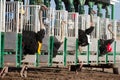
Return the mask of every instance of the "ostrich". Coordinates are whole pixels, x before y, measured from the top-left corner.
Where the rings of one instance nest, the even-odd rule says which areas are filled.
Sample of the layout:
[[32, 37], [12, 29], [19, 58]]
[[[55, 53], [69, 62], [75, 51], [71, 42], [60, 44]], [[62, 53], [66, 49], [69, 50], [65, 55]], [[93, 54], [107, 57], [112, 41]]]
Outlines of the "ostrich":
[[33, 31], [25, 30], [23, 30], [23, 36], [22, 40], [23, 44], [23, 53], [24, 55], [29, 54], [31, 54], [40, 53], [42, 42], [43, 37], [44, 39], [45, 32], [45, 28], [44, 23], [43, 25], [41, 18], [42, 20], [42, 12], [47, 9], [47, 7], [43, 5], [41, 5], [41, 7], [39, 11], [39, 15], [40, 27], [40, 31], [37, 32], [37, 33]]
[[[44, 23], [43, 22], [43, 18], [42, 17], [43, 11], [48, 9], [45, 5], [41, 5], [41, 7], [39, 11], [39, 15], [40, 27], [40, 31], [37, 32], [37, 33], [33, 31], [31, 31], [23, 30], [23, 41], [22, 39], [23, 43], [23, 53], [24, 55], [29, 54], [33, 54], [42, 52], [41, 51], [42, 43], [43, 37], [44, 39], [46, 29]], [[57, 54], [58, 50], [62, 44], [63, 42], [64, 37], [63, 32], [62, 30], [61, 32], [61, 40], [60, 41], [55, 37], [53, 38], [57, 41], [55, 42], [54, 43], [53, 52], [53, 56], [54, 58]], [[64, 21], [62, 21], [61, 24], [62, 26], [64, 23]], [[60, 28], [63, 29], [63, 26]]]
[[80, 29], [78, 31], [78, 40], [79, 50], [81, 53], [81, 47], [86, 46], [90, 43], [90, 35], [94, 29], [93, 16], [95, 13], [96, 15], [96, 12], [92, 10], [90, 15], [90, 19], [91, 23], [90, 24], [90, 28], [86, 29], [85, 31]]
[[110, 30], [110, 26], [111, 28], [112, 26], [113, 25], [109, 24], [108, 27], [109, 32], [112, 34], [112, 38], [110, 39], [105, 40], [107, 39], [100, 39], [100, 43], [99, 48], [100, 52], [100, 56], [104, 55], [109, 52], [111, 52], [112, 48], [111, 49], [111, 44], [112, 44], [115, 38], [114, 37], [114, 33]]
[[[90, 42], [90, 34], [94, 29], [93, 16], [93, 15], [97, 13], [93, 10], [92, 9], [90, 16], [90, 22], [91, 20], [90, 28], [86, 29], [85, 31], [80, 29], [78, 31], [78, 41], [79, 51], [82, 52], [82, 48], [83, 46], [87, 46]], [[78, 70], [81, 70], [83, 65], [83, 64], [79, 62], [81, 62], [78, 58], [78, 62], [81, 64], [75, 66], [76, 73], [78, 74]]]

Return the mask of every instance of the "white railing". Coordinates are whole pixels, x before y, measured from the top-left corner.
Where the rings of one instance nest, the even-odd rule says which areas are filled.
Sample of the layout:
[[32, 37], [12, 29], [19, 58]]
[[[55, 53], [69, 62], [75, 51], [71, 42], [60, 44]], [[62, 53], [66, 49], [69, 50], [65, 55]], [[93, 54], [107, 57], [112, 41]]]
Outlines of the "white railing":
[[0, 0], [0, 32], [4, 32], [5, 30], [5, 8], [6, 4], [5, 6], [6, 0]]
[[72, 13], [68, 13], [68, 17], [67, 26], [67, 36], [70, 37], [76, 37], [77, 39], [78, 35], [78, 13], [70, 12]]
[[39, 14], [40, 6], [38, 5], [24, 5], [23, 8], [25, 10], [25, 14], [23, 16], [23, 30], [31, 31], [35, 31], [36, 32], [40, 30], [39, 16]]
[[22, 14], [23, 6], [22, 8], [23, 3], [21, 2], [17, 2], [19, 1], [15, 2], [6, 2], [5, 16], [5, 32], [14, 32], [21, 33], [22, 31], [22, 18], [23, 12]]
[[[65, 33], [63, 33], [65, 37], [67, 35], [66, 31], [67, 33], [67, 20], [68, 12], [64, 10], [56, 10], [55, 13], [55, 21], [54, 32], [54, 36], [61, 36], [61, 31], [64, 30], [63, 32]], [[62, 21], [64, 21], [64, 25], [61, 24]], [[63, 29], [61, 28], [63, 25]]]

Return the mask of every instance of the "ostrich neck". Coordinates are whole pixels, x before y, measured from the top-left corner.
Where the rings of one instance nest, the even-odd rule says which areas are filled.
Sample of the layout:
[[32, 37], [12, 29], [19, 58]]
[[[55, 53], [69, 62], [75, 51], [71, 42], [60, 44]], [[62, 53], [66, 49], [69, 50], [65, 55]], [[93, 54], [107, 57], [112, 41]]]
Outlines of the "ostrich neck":
[[43, 11], [41, 9], [40, 11], [39, 17], [40, 23], [40, 29], [44, 29], [44, 25], [42, 19], [42, 15]]

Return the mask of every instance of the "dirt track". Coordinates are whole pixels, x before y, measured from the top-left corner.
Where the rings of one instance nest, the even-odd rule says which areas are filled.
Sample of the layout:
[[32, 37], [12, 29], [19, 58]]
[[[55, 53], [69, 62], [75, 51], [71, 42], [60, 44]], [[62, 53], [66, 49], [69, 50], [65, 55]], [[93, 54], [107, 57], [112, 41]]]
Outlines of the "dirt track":
[[54, 69], [36, 69], [28, 70], [28, 77], [26, 78], [21, 78], [19, 72], [15, 70], [14, 72], [10, 72], [2, 79], [0, 79], [1, 80], [120, 80], [120, 75], [116, 74], [112, 74], [112, 70], [108, 69], [110, 70], [105, 70], [105, 72], [102, 72], [102, 69], [93, 69], [95, 70], [88, 69], [84, 68], [86, 69], [82, 69], [82, 71], [79, 71], [77, 75], [76, 72], [72, 71], [70, 71], [67, 69], [62, 69], [56, 68]]

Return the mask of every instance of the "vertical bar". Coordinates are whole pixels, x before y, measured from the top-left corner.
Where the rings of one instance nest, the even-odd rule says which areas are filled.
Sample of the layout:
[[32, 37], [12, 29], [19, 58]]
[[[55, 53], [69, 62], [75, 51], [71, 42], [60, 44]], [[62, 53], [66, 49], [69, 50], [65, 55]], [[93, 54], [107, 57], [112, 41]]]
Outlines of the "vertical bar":
[[[22, 60], [22, 34], [19, 32], [19, 27], [21, 30], [22, 22], [20, 21], [20, 16], [22, 18], [22, 14], [21, 15], [19, 15], [20, 11], [19, 8], [22, 7], [22, 2], [17, 2], [15, 4], [17, 8], [16, 9], [18, 9], [16, 10], [17, 12], [16, 12], [16, 19], [18, 20], [16, 22], [17, 22], [16, 29], [18, 30], [16, 32], [18, 32], [16, 33], [16, 67], [20, 67], [21, 64], [21, 60]], [[19, 24], [21, 24], [19, 25]], [[21, 25], [21, 26], [20, 25]], [[15, 26], [14, 26], [15, 27]]]
[[101, 10], [103, 5], [100, 3], [97, 4], [98, 11], [97, 12], [97, 16], [102, 17], [102, 15]]
[[114, 41], [114, 55], [113, 53], [114, 59], [114, 64], [116, 64], [116, 41]]
[[39, 65], [40, 59], [39, 61], [40, 57], [40, 54], [36, 53], [36, 67], [40, 66]]
[[99, 48], [100, 40], [98, 40], [97, 51], [98, 51], [97, 54], [97, 64], [99, 64], [99, 58], [100, 52]]
[[[50, 34], [49, 41], [49, 45], [48, 54], [49, 52], [48, 59], [48, 66], [52, 66], [52, 62], [53, 54], [53, 50], [54, 44], [53, 46], [54, 42], [54, 14], [55, 16], [54, 11], [53, 9], [50, 9], [50, 16], [49, 14], [50, 18]], [[52, 18], [51, 16], [52, 14]]]
[[[114, 65], [116, 62], [116, 41], [114, 41]], [[111, 12], [112, 10], [111, 15], [111, 19], [114, 20], [114, 11], [115, 13], [114, 8], [116, 6], [112, 5], [111, 6], [112, 9]], [[115, 26], [113, 27], [116, 27], [116, 25], [114, 23]]]
[[[35, 16], [35, 32], [38, 32], [36, 31], [41, 29], [37, 27], [39, 26], [40, 27], [38, 24], [38, 11], [40, 7], [35, 5], [34, 9], [35, 8], [36, 15]], [[36, 66], [37, 68], [40, 64], [39, 65], [40, 61], [40, 54], [36, 53]]]
[[105, 58], [105, 63], [108, 64], [108, 54], [106, 54], [105, 56], [106, 60]]
[[63, 8], [62, 4], [62, 0], [54, 0], [56, 5], [56, 10], [62, 10]]
[[75, 55], [75, 60], [76, 58], [75, 63], [76, 66], [79, 60], [78, 57], [78, 37], [76, 40], [76, 46]]
[[68, 0], [68, 5], [67, 3], [68, 7], [68, 11], [71, 12], [75, 12], [74, 6], [73, 3], [75, 1], [71, 0]]
[[66, 62], [67, 52], [67, 38], [65, 36], [64, 41], [64, 66], [66, 66]]
[[91, 11], [92, 9], [93, 11], [94, 2], [93, 1], [90, 1], [88, 2], [89, 8], [88, 14], [89, 13], [90, 15]]
[[111, 15], [111, 19], [114, 20], [114, 5], [111, 5], [112, 9]]
[[116, 51], [116, 46], [117, 48], [116, 43], [116, 37], [117, 31], [116, 33], [117, 27], [116, 29], [117, 25], [117, 22], [115, 21], [113, 22], [114, 28], [113, 26], [114, 30], [114, 35], [115, 33], [114, 37], [115, 35], [114, 39], [115, 37], [114, 46], [114, 54], [113, 52], [114, 60], [114, 64], [116, 64], [116, 54], [117, 56]]
[[20, 33], [17, 34], [18, 40], [16, 41], [18, 41], [17, 45], [18, 44], [17, 48], [18, 46], [18, 50], [17, 53], [18, 51], [17, 59], [18, 63], [17, 61], [18, 65], [16, 66], [20, 67], [22, 58], [22, 34]]
[[109, 9], [109, 5], [105, 6], [106, 8], [106, 12], [105, 16], [106, 18], [110, 18]]
[[48, 59], [48, 66], [52, 66], [52, 61], [53, 53], [53, 49], [54, 45], [53, 47], [54, 40], [54, 36], [50, 36], [49, 41], [49, 48], [48, 52], [49, 50]]
[[[97, 5], [98, 10], [97, 15], [98, 16], [100, 17], [99, 20], [101, 19], [103, 15], [101, 11], [103, 4], [99, 3]], [[99, 60], [100, 50], [99, 51], [100, 40], [98, 40], [97, 43], [98, 43], [97, 48], [97, 64], [99, 64]], [[98, 32], [99, 34], [98, 39], [100, 39], [100, 29], [101, 31], [100, 26], [99, 26], [98, 26]], [[100, 25], [101, 23], [100, 24], [98, 20], [98, 24], [99, 23], [98, 25]]]
[[65, 11], [64, 20], [65, 21], [66, 21], [64, 28], [64, 36], [65, 34], [64, 41], [64, 66], [66, 66], [67, 60], [67, 23], [66, 25], [68, 17], [68, 12]]
[[[99, 39], [100, 37], [100, 26], [99, 28], [100, 22], [100, 17], [97, 17], [97, 37], [95, 38]], [[99, 48], [99, 40], [97, 40], [97, 64], [99, 64], [99, 57], [100, 53]]]
[[0, 52], [1, 50], [0, 55], [0, 67], [1, 69], [4, 65], [4, 32], [0, 32], [0, 38], [1, 36], [0, 41]]
[[[20, 66], [19, 65], [19, 58], [18, 55], [19, 57], [18, 50], [18, 44], [19, 46], [18, 42], [19, 43], [18, 39], [19, 41], [18, 37], [19, 39], [18, 34], [18, 30], [15, 32], [17, 32], [16, 35], [16, 51], [15, 49], [16, 55], [16, 67]], [[17, 24], [19, 23], [18, 19], [20, 18], [18, 18], [19, 16], [17, 12], [16, 16], [16, 20], [17, 18], [16, 25], [17, 23], [16, 27], [20, 25]], [[19, 8], [18, 10], [19, 6], [18, 1], [16, 5], [18, 5], [16, 7], [16, 11], [19, 12]], [[12, 2], [12, 4], [13, 4], [13, 3]]]
[[78, 6], [78, 10], [79, 14], [84, 14], [85, 13], [84, 6], [86, 0], [78, 0], [80, 4]]

